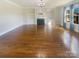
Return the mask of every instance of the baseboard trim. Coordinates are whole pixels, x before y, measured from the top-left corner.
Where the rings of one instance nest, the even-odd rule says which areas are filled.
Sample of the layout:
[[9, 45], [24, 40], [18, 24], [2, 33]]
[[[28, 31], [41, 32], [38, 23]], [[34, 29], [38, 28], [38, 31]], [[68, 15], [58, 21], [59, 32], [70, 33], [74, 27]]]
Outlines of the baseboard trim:
[[23, 25], [22, 23], [21, 25], [15, 26], [15, 27], [8, 30], [2, 33], [0, 33], [0, 36], [2, 36], [11, 31]]
[[36, 24], [26, 24], [26, 23], [23, 25], [38, 25]]

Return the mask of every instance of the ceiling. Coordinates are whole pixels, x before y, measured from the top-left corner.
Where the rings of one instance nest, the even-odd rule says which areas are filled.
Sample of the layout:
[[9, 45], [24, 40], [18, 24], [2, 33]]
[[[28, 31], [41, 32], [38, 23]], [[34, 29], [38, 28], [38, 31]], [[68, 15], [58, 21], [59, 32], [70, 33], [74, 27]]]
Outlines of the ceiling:
[[[40, 0], [9, 0], [11, 1], [22, 6], [27, 8], [28, 7], [34, 8], [38, 6], [39, 6], [40, 2]], [[49, 8], [50, 8], [62, 5], [67, 3], [73, 0], [43, 0], [43, 2], [44, 2], [46, 7]]]
[[[20, 5], [24, 7], [35, 7], [39, 6], [39, 5], [41, 1], [39, 0], [11, 0], [9, 1], [15, 2], [15, 3]], [[43, 0], [44, 4], [45, 3], [49, 0]]]

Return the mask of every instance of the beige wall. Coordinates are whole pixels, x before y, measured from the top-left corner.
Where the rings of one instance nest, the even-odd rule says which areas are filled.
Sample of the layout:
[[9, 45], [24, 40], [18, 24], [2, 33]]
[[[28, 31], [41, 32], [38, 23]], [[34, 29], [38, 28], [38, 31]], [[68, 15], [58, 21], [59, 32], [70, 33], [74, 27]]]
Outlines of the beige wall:
[[[60, 7], [56, 7], [50, 10], [51, 11], [44, 10], [44, 16], [43, 16], [45, 19], [45, 23], [46, 25], [50, 23], [48, 22], [52, 22], [52, 25], [56, 24], [57, 25], [62, 25], [63, 27], [63, 6], [58, 6]], [[36, 9], [36, 19], [40, 17], [38, 14], [39, 10], [38, 13]]]
[[52, 18], [52, 22], [53, 22], [58, 25], [62, 25], [63, 27], [63, 13], [64, 9], [63, 11], [63, 6], [61, 6], [53, 8], [50, 12]]
[[28, 24], [26, 25], [31, 24], [36, 24], [35, 15], [35, 9], [31, 8], [24, 8], [23, 11], [24, 16], [23, 14], [24, 18], [24, 24]]
[[12, 5], [11, 4], [6, 2], [7, 1], [1, 0], [0, 1], [0, 35], [2, 35], [9, 31], [11, 31], [11, 30], [16, 28], [17, 27], [22, 25], [23, 23], [22, 9], [19, 7]]

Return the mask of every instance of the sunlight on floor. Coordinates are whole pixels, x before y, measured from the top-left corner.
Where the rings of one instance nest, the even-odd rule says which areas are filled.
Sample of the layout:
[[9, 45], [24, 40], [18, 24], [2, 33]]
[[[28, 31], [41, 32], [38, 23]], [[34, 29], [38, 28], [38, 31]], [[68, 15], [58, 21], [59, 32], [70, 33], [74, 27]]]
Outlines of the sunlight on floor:
[[70, 48], [71, 43], [71, 39], [70, 34], [69, 32], [65, 31], [62, 36], [63, 37], [63, 41], [66, 47], [69, 48]]
[[72, 48], [70, 48], [73, 54], [77, 56], [78, 54], [79, 56], [79, 51], [78, 53], [79, 48], [77, 47], [79, 47], [79, 43], [77, 38], [73, 36], [72, 38], [71, 47]]
[[79, 44], [78, 40], [75, 36], [71, 36], [69, 32], [65, 31], [62, 36], [64, 38], [62, 40], [67, 48], [70, 49], [73, 54], [73, 55], [77, 57], [78, 54], [79, 56], [78, 52], [79, 54], [78, 49], [79, 51]]

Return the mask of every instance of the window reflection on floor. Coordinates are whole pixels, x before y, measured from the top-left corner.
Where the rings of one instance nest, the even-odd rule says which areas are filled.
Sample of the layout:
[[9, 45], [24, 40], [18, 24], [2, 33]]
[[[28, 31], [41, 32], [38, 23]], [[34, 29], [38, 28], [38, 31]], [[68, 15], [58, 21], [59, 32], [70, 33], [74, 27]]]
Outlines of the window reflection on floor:
[[71, 40], [70, 33], [69, 33], [66, 31], [64, 32], [62, 37], [64, 38], [62, 39], [67, 48], [70, 48], [71, 42]]
[[77, 38], [73, 36], [72, 39], [71, 45], [70, 50], [71, 48], [72, 53], [74, 53], [74, 55], [79, 56], [79, 50], [78, 52], [79, 48], [79, 43]]
[[66, 47], [71, 50], [71, 51], [74, 55], [79, 56], [79, 51], [78, 53], [79, 47], [79, 43], [78, 39], [74, 36], [71, 36], [71, 34], [69, 32], [65, 31], [62, 36], [63, 39], [62, 40]]

